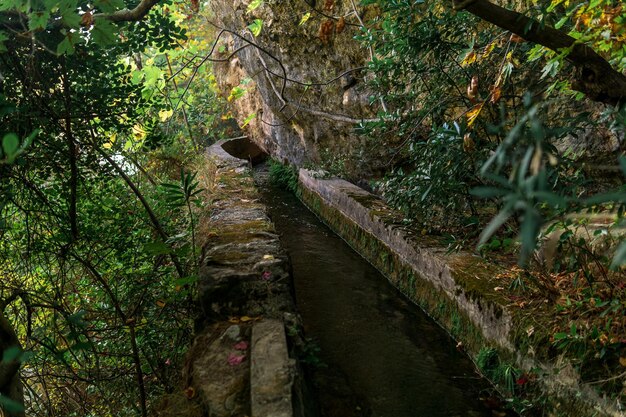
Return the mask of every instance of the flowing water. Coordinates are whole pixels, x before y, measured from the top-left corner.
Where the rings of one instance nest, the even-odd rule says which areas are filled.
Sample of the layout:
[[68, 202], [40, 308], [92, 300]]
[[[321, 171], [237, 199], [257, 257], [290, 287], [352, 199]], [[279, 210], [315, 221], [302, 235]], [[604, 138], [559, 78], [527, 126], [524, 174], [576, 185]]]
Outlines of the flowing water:
[[[479, 397], [489, 395], [489, 385], [477, 376], [473, 365], [466, 356], [458, 351], [453, 340], [422, 311], [403, 297], [382, 275], [314, 216], [307, 208], [290, 193], [265, 185], [264, 198], [283, 244], [290, 255], [293, 267], [297, 307], [303, 318], [305, 333], [317, 342], [320, 349], [319, 358], [327, 367], [320, 370], [322, 377], [317, 379], [322, 400], [322, 415], [346, 417], [356, 415], [379, 417], [462, 417], [504, 415], [501, 411], [490, 409]], [[335, 376], [324, 378], [324, 374], [342, 376], [339, 384], [347, 384], [363, 403], [348, 405], [357, 411], [340, 411], [341, 406], [332, 405], [333, 394], [337, 389], [326, 385], [338, 382]]]

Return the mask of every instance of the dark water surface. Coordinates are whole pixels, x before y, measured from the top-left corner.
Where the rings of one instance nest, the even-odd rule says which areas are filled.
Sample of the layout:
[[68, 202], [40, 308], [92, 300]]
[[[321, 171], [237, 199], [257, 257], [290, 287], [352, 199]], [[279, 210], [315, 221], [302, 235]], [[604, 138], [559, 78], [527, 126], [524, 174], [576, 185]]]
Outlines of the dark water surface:
[[323, 224], [290, 193], [264, 185], [264, 198], [270, 209], [270, 215], [292, 260], [297, 304], [303, 318], [306, 334], [317, 341], [321, 349], [319, 355], [328, 368], [339, 370], [353, 390], [366, 401], [372, 417], [459, 417], [492, 416], [492, 412], [478, 398], [490, 388], [485, 381], [478, 378], [469, 359], [457, 351], [454, 341], [416, 306], [407, 301], [382, 275]]

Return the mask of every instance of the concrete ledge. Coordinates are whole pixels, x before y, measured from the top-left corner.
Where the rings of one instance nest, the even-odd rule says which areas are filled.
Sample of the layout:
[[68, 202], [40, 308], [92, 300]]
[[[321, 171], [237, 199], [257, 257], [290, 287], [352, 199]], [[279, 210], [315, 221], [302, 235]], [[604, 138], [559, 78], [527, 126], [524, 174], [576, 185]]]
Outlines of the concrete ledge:
[[289, 261], [263, 205], [247, 161], [234, 157], [225, 151], [221, 141], [208, 148], [208, 154], [215, 166], [215, 190], [210, 208], [203, 216], [203, 244], [196, 299], [201, 314], [196, 321], [196, 332], [194, 343], [187, 353], [187, 366], [183, 373], [183, 392], [177, 396], [192, 404], [194, 414], [190, 414], [191, 406], [177, 409], [179, 403], [168, 398], [168, 406], [159, 411], [161, 415], [227, 417], [239, 416], [270, 417], [293, 417], [292, 390], [296, 373], [295, 363], [289, 357], [284, 321], [295, 320], [295, 306], [291, 294], [291, 282]]
[[388, 278], [391, 283], [436, 320], [456, 339], [461, 342], [471, 357], [475, 359], [482, 347], [495, 347], [501, 358], [523, 370], [536, 373], [538, 377], [535, 391], [527, 394], [541, 396], [546, 403], [544, 416], [584, 417], [599, 416], [624, 417], [624, 413], [596, 393], [590, 386], [583, 384], [571, 365], [564, 357], [537, 357], [531, 346], [538, 343], [549, 344], [549, 340], [537, 340], [537, 332], [528, 332], [532, 325], [524, 317], [507, 307], [511, 302], [495, 289], [500, 285], [496, 278], [499, 269], [468, 253], [449, 254], [431, 238], [413, 234], [402, 226], [402, 216], [388, 207], [377, 197], [346, 181], [335, 179], [319, 179], [313, 172], [302, 169], [299, 174], [303, 202], [323, 219], [328, 225]]
[[251, 371], [251, 409], [252, 417], [293, 417], [293, 408], [291, 396], [295, 369], [293, 360], [289, 358], [283, 322], [276, 320], [264, 320], [253, 326], [252, 332]]

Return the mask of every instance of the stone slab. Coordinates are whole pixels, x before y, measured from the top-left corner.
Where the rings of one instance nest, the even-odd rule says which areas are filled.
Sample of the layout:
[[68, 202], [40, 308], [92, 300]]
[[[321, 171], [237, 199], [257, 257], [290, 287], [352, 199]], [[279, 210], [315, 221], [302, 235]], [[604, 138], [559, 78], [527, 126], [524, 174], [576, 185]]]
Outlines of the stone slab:
[[251, 343], [251, 409], [252, 417], [293, 417], [292, 390], [294, 378], [294, 363], [289, 357], [283, 321], [267, 319], [253, 325]]

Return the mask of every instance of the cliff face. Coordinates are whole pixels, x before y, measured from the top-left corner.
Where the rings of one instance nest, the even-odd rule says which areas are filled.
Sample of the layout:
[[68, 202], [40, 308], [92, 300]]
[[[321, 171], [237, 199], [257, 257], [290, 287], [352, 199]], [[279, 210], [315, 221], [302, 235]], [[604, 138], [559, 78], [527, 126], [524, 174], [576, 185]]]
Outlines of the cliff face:
[[[321, 153], [331, 154], [354, 145], [358, 139], [354, 132], [354, 123], [375, 116], [377, 105], [370, 105], [362, 68], [369, 58], [369, 52], [353, 38], [360, 33], [359, 21], [354, 12], [353, 2], [349, 0], [328, 0], [322, 1], [304, 0], [266, 1], [254, 10], [247, 10], [251, 0], [212, 0], [211, 6], [216, 24], [234, 33], [223, 33], [220, 42], [221, 58], [227, 58], [236, 51], [234, 57], [214, 66], [218, 85], [226, 93], [245, 88], [243, 96], [231, 99], [234, 115], [249, 137], [266, 151], [284, 162], [300, 165], [319, 159]], [[247, 27], [256, 19], [261, 19], [263, 23], [262, 31], [255, 37]], [[257, 116], [246, 123], [253, 113]]]

